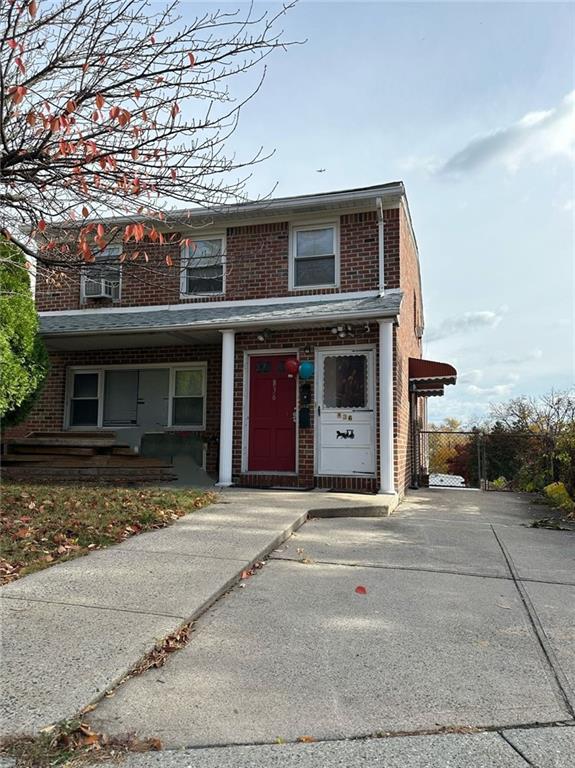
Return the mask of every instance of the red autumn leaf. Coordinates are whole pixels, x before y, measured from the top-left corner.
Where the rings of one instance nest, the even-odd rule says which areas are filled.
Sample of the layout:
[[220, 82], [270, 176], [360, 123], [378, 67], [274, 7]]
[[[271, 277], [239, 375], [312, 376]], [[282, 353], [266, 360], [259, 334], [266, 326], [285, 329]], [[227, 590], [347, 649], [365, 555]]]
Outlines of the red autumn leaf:
[[67, 103], [66, 106], [66, 110], [68, 114], [74, 112], [76, 108], [76, 104], [74, 100], [70, 99]]
[[21, 103], [27, 93], [27, 88], [24, 86], [14, 86], [8, 91], [11, 97], [15, 104]]
[[104, 236], [104, 232], [105, 232], [103, 224], [102, 225], [101, 223], [97, 225], [97, 231], [98, 237], [102, 238]]
[[98, 109], [102, 109], [102, 106], [103, 108], [105, 102], [104, 98], [101, 94], [97, 94], [95, 100], [96, 105]]
[[151, 43], [154, 44], [155, 44], [156, 40], [155, 36], [153, 34], [150, 38]]
[[44, 232], [47, 226], [45, 221], [46, 220], [40, 219], [38, 223], [38, 227], [39, 231]]
[[195, 62], [195, 57], [193, 53], [188, 53], [188, 57], [190, 62], [190, 66], [194, 66]]
[[18, 46], [17, 42], [13, 39], [9, 39], [7, 42], [8, 47], [12, 49], [13, 50]]
[[175, 180], [177, 176], [177, 172], [176, 169], [172, 169], [171, 172], [172, 179], [174, 179]]
[[175, 118], [179, 112], [181, 110], [180, 109], [177, 103], [174, 103], [171, 108], [171, 114], [172, 118]]
[[31, 0], [31, 1], [28, 5], [28, 10], [29, 14], [32, 19], [35, 18], [37, 11], [37, 4], [35, 0]]
[[317, 741], [317, 739], [312, 736], [311, 736], [305, 735], [307, 736], [301, 736], [297, 738], [297, 742], [302, 743], [313, 743]]
[[28, 125], [33, 126], [35, 125], [37, 120], [36, 115], [33, 111], [32, 111], [28, 113], [26, 117], [26, 121]]
[[135, 89], [134, 94], [134, 96], [137, 100], [141, 95], [141, 91], [139, 89]]
[[15, 63], [18, 68], [22, 74], [25, 74], [26, 69], [24, 64], [21, 58], [20, 57], [16, 57], [15, 59]]
[[118, 121], [122, 127], [126, 126], [130, 121], [131, 117], [131, 114], [126, 110], [120, 110], [118, 116]]
[[88, 62], [85, 62], [82, 66], [82, 67], [83, 72], [86, 72], [89, 67], [89, 66]]
[[365, 595], [367, 594], [367, 590], [365, 586], [360, 585], [356, 587], [355, 592], [358, 594]]
[[83, 217], [86, 218], [89, 216], [89, 211], [87, 207], [85, 206], [84, 205], [81, 212]]
[[251, 577], [252, 574], [247, 570], [243, 570], [240, 575], [240, 579], [245, 580]]

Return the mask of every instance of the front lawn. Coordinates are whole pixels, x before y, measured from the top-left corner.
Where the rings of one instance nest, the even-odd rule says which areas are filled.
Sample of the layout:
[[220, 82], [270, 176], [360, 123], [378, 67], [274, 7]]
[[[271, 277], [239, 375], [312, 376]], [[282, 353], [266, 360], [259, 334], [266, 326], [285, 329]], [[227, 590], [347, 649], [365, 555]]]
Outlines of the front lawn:
[[3, 488], [0, 522], [0, 583], [7, 583], [32, 572], [122, 541], [131, 536], [147, 531], [168, 526], [180, 517], [214, 502], [215, 493], [181, 489], [135, 488], [115, 488], [108, 486], [76, 486], [5, 484]]

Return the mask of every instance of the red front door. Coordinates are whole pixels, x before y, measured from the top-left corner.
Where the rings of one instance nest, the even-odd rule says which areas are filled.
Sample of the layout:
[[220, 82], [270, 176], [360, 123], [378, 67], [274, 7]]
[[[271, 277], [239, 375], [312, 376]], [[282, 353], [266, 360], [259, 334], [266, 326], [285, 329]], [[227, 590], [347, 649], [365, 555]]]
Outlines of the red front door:
[[250, 357], [249, 437], [248, 471], [281, 472], [295, 472], [296, 430], [295, 416], [296, 410], [296, 379], [288, 377], [284, 363], [292, 356], [284, 355], [259, 355]]

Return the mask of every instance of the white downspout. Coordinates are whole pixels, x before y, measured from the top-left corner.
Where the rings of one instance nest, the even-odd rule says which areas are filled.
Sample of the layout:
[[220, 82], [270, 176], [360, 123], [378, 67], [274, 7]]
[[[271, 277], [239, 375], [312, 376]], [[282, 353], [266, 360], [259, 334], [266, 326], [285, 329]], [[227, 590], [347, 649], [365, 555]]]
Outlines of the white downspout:
[[380, 488], [379, 493], [386, 494], [395, 494], [394, 473], [394, 435], [393, 412], [393, 320], [378, 320], [379, 326], [379, 419], [380, 441]]
[[378, 238], [379, 274], [379, 290], [380, 296], [383, 296], [385, 292], [385, 256], [384, 233], [383, 204], [381, 198], [377, 198], [378, 226]]

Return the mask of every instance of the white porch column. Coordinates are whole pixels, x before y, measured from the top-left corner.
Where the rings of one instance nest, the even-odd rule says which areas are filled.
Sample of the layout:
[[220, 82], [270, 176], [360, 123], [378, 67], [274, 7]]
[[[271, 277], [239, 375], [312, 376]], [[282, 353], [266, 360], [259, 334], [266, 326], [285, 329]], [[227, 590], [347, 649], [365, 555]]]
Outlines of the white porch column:
[[223, 330], [222, 335], [222, 359], [221, 382], [221, 409], [220, 432], [219, 479], [216, 485], [220, 487], [226, 487], [232, 485], [232, 457], [233, 423], [234, 385], [235, 343], [235, 330]]
[[393, 413], [393, 320], [379, 320], [379, 421], [380, 443], [380, 493], [395, 494], [394, 475], [394, 436]]

